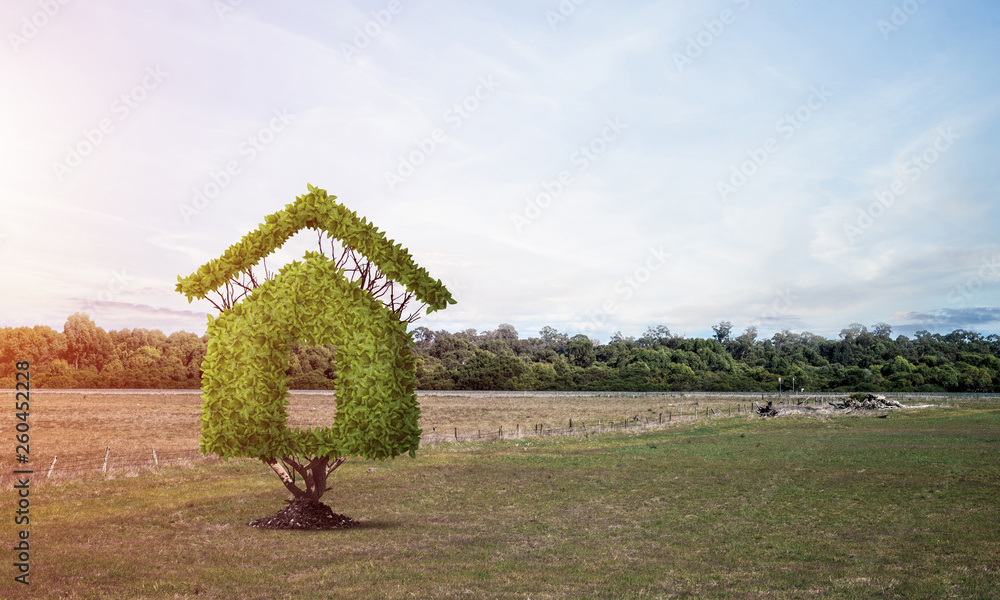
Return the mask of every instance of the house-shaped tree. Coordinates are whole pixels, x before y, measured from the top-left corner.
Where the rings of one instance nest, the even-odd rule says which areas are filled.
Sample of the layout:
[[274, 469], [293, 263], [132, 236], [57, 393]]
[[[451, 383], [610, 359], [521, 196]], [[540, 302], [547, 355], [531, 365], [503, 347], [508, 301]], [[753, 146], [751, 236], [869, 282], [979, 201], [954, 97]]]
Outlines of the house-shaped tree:
[[[201, 451], [227, 457], [257, 457], [272, 467], [295, 497], [317, 500], [326, 490], [326, 476], [349, 455], [379, 460], [415, 452], [419, 443], [419, 409], [415, 392], [415, 365], [411, 350], [413, 339], [399, 316], [345, 275], [332, 260], [317, 252], [307, 252], [301, 261], [292, 262], [215, 318], [208, 316], [208, 349], [202, 367]], [[188, 277], [179, 279], [176, 289], [191, 300], [204, 297], [250, 269], [303, 228], [317, 229], [364, 256], [389, 279], [402, 285], [432, 312], [455, 302], [444, 285], [415, 264], [408, 252], [322, 190], [309, 185], [309, 193], [266, 218], [260, 227]], [[300, 430], [287, 427], [288, 388], [285, 372], [292, 343], [336, 346], [336, 416], [329, 426]], [[282, 464], [303, 475], [304, 490], [294, 485], [294, 476]]]

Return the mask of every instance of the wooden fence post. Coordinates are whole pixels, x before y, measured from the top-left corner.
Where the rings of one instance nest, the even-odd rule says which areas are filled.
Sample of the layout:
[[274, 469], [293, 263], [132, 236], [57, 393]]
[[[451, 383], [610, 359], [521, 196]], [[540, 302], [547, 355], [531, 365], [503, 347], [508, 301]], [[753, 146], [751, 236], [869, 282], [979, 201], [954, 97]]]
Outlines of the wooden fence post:
[[155, 450], [155, 446], [153, 446], [152, 449], [152, 453], [154, 461], [154, 466], [158, 466], [158, 459]]
[[102, 472], [106, 473], [107, 469], [107, 465], [110, 451], [110, 447], [107, 447], [106, 450], [106, 457], [105, 455], [104, 463], [102, 468]]
[[52, 464], [51, 464], [47, 474], [47, 478], [51, 478], [52, 472], [56, 463], [57, 458], [57, 454], [53, 459]]
[[455, 439], [456, 443], [458, 440], [457, 428], [456, 426], [454, 430]]

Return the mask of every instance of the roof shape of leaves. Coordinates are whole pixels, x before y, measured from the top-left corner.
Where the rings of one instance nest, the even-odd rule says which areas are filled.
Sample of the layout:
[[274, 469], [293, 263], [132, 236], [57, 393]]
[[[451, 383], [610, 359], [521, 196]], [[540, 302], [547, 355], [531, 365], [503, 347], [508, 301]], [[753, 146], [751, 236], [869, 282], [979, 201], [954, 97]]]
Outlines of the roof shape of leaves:
[[433, 279], [426, 270], [416, 265], [407, 249], [401, 247], [370, 223], [338, 202], [324, 190], [308, 185], [309, 193], [298, 198], [282, 210], [267, 216], [259, 228], [243, 237], [241, 241], [229, 247], [222, 256], [203, 265], [194, 273], [184, 278], [178, 276], [177, 291], [185, 295], [190, 303], [195, 298], [204, 298], [237, 275], [248, 270], [287, 241], [292, 235], [305, 228], [321, 230], [364, 256], [375, 265], [390, 279], [403, 285], [421, 302], [427, 305], [427, 313], [443, 309], [456, 302], [441, 281]]

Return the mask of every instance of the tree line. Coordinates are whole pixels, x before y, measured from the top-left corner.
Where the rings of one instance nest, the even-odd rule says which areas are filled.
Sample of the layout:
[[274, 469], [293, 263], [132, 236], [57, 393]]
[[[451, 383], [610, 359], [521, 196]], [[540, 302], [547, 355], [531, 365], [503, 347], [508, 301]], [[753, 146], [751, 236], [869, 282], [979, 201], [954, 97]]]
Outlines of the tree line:
[[[521, 338], [513, 326], [504, 323], [492, 331], [467, 330], [454, 333], [417, 326], [413, 331], [419, 388], [431, 390], [594, 390], [641, 391], [772, 391], [795, 388], [810, 391], [1000, 392], [1000, 337], [958, 329], [946, 335], [917, 331], [913, 338], [892, 335], [891, 326], [881, 322], [869, 328], [857, 323], [843, 329], [837, 339], [785, 330], [760, 340], [754, 326], [733, 337], [731, 323], [724, 321], [713, 327], [714, 338], [688, 338], [671, 333], [665, 325], [649, 327], [641, 337], [624, 336], [620, 331], [603, 344], [584, 335], [569, 335], [545, 326], [536, 337]], [[84, 313], [70, 316], [61, 332], [46, 326], [0, 328], [0, 347], [5, 387], [14, 388], [13, 366], [16, 361], [30, 360], [33, 388], [199, 388], [201, 364], [209, 338], [182, 331], [167, 335], [158, 330], [139, 329], [104, 331]], [[298, 344], [290, 350], [286, 372], [291, 389], [333, 389], [336, 377], [336, 348]]]

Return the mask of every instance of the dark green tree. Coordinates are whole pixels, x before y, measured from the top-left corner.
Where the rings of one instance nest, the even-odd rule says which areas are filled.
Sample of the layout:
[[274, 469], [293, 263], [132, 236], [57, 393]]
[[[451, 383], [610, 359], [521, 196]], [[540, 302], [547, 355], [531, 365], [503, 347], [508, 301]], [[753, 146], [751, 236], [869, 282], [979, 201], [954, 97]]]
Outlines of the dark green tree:
[[112, 359], [113, 349], [110, 337], [105, 330], [97, 326], [86, 314], [78, 312], [68, 317], [63, 331], [67, 343], [65, 359], [77, 369], [90, 368], [99, 373], [102, 368]]
[[716, 338], [720, 344], [724, 344], [729, 341], [732, 328], [732, 323], [724, 320], [719, 323], [718, 325], [712, 326]]
[[546, 347], [551, 350], [559, 354], [564, 354], [569, 338], [567, 334], [560, 333], [555, 329], [549, 326], [545, 326], [540, 332], [540, 336]]
[[566, 355], [571, 364], [583, 368], [587, 368], [593, 365], [596, 359], [594, 348], [594, 343], [585, 335], [579, 334], [574, 336], [567, 342], [566, 349]]
[[458, 385], [460, 389], [479, 390], [507, 390], [514, 389], [514, 380], [526, 372], [528, 368], [522, 361], [512, 356], [497, 356], [485, 351], [477, 351], [474, 356], [458, 369]]

